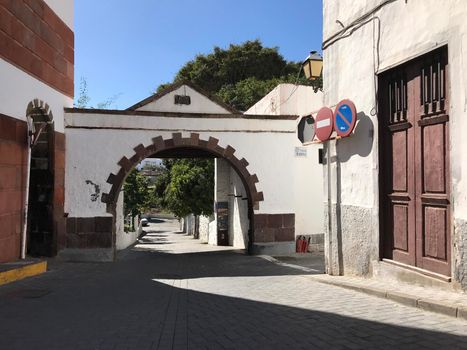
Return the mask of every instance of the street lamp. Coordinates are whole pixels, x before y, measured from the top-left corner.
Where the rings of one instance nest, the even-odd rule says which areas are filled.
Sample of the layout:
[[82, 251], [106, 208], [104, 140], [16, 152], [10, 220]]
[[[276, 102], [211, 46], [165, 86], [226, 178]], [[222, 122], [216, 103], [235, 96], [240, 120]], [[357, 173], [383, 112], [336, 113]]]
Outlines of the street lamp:
[[308, 80], [314, 80], [320, 77], [322, 73], [323, 64], [323, 60], [320, 54], [319, 54], [315, 51], [311, 51], [310, 54], [305, 60], [302, 65], [303, 70], [305, 75]]

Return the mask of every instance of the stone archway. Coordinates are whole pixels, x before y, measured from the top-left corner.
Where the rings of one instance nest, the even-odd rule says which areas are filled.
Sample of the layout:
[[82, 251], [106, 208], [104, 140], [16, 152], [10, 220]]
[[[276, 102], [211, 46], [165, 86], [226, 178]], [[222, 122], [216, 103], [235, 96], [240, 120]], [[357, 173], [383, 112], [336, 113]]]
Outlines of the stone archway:
[[53, 256], [57, 253], [58, 237], [58, 229], [57, 220], [63, 216], [63, 204], [56, 200], [55, 182], [56, 178], [56, 139], [53, 115], [49, 105], [41, 100], [35, 99], [28, 103], [26, 110], [26, 115], [28, 123], [28, 137], [35, 131], [34, 138], [38, 138], [30, 145], [30, 154], [27, 167], [28, 175], [27, 187], [28, 191], [25, 198], [27, 204], [25, 213], [27, 229], [27, 237], [22, 247], [22, 255], [26, 254], [34, 256]]
[[251, 253], [254, 241], [254, 219], [253, 210], [259, 208], [259, 202], [264, 200], [263, 193], [257, 191], [256, 185], [259, 181], [256, 174], [251, 175], [247, 168], [249, 164], [245, 158], [239, 159], [234, 155], [235, 149], [229, 145], [224, 148], [218, 145], [219, 139], [210, 136], [208, 140], [200, 139], [199, 133], [190, 133], [190, 137], [183, 138], [181, 133], [172, 133], [172, 138], [164, 140], [161, 135], [152, 139], [153, 143], [146, 147], [142, 144], [134, 147], [135, 154], [131, 158], [122, 157], [118, 163], [120, 170], [115, 174], [111, 173], [108, 177], [107, 182], [112, 185], [109, 193], [103, 193], [101, 199], [107, 206], [107, 212], [113, 215], [112, 241], [115, 248], [116, 240], [115, 228], [116, 206], [119, 194], [126, 177], [133, 168], [144, 159], [151, 156], [157, 157], [161, 152], [180, 149], [197, 149], [205, 151], [217, 157], [225, 159], [235, 170], [239, 176], [248, 195], [248, 200], [249, 234], [248, 251]]

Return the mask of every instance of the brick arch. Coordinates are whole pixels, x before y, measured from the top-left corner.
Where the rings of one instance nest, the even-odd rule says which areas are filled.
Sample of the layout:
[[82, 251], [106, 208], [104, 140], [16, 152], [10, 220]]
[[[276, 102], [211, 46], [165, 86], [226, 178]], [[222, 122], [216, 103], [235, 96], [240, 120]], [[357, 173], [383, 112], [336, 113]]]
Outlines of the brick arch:
[[151, 156], [155, 156], [162, 151], [187, 148], [201, 149], [228, 161], [238, 174], [248, 195], [248, 205], [249, 231], [248, 252], [253, 254], [253, 245], [255, 238], [254, 232], [255, 228], [254, 220], [255, 216], [253, 212], [255, 209], [259, 209], [259, 202], [264, 200], [263, 193], [257, 191], [256, 185], [259, 181], [256, 174], [251, 175], [247, 168], [249, 164], [245, 158], [238, 159], [234, 154], [236, 150], [229, 145], [224, 148], [218, 145], [219, 139], [210, 136], [208, 140], [202, 140], [198, 133], [190, 133], [190, 137], [183, 138], [181, 133], [172, 133], [172, 138], [164, 140], [161, 135], [152, 139], [153, 143], [146, 147], [142, 144], [134, 147], [135, 154], [130, 158], [122, 157], [118, 163], [120, 170], [115, 174], [111, 173], [108, 177], [107, 182], [112, 185], [111, 190], [107, 193], [103, 193], [101, 197], [101, 201], [107, 204], [107, 212], [113, 215], [112, 234], [113, 247], [115, 248], [116, 240], [115, 228], [116, 206], [119, 194], [126, 177], [133, 168], [144, 159]]
[[30, 116], [33, 114], [35, 110], [40, 109], [42, 113], [48, 117], [48, 122], [53, 122], [53, 114], [48, 104], [43, 101], [38, 99], [34, 99], [28, 104], [26, 112], [26, 116]]
[[234, 155], [235, 149], [229, 145], [224, 148], [218, 145], [219, 139], [210, 136], [208, 140], [201, 140], [198, 133], [191, 133], [189, 137], [183, 138], [181, 133], [172, 133], [172, 138], [164, 140], [162, 136], [155, 137], [152, 144], [146, 147], [142, 143], [134, 148], [135, 154], [130, 158], [122, 157], [118, 163], [120, 170], [115, 174], [111, 173], [106, 182], [112, 185], [111, 190], [107, 193], [103, 193], [101, 197], [102, 202], [107, 203], [107, 211], [113, 214], [123, 182], [130, 171], [139, 163], [146, 158], [151, 156], [155, 156], [162, 151], [180, 148], [195, 148], [207, 151], [214, 155], [227, 160], [239, 175], [248, 194], [248, 201], [251, 208], [258, 208], [259, 202], [264, 200], [263, 193], [257, 191], [256, 185], [259, 181], [256, 174], [251, 175], [247, 168], [249, 164], [245, 158], [239, 159]]

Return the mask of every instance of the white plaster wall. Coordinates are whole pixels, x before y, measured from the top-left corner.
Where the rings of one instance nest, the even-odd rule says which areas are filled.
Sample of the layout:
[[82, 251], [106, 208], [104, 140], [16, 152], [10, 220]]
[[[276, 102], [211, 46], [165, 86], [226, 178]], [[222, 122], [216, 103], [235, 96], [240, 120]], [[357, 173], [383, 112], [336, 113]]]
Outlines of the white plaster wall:
[[214, 220], [212, 216], [200, 216], [199, 219], [199, 237], [200, 241], [204, 243], [208, 243], [209, 235], [209, 226], [210, 222]]
[[74, 25], [74, 0], [44, 0], [49, 7], [58, 15], [67, 26], [73, 29]]
[[[152, 144], [152, 138], [160, 135], [167, 139], [172, 137], [172, 133], [180, 131], [184, 137], [188, 137], [190, 130], [198, 132], [201, 138], [206, 140], [211, 136], [219, 139], [219, 145], [223, 147], [230, 145], [236, 149], [235, 156], [240, 159], [244, 157], [251, 164], [247, 167], [251, 174], [257, 174], [259, 181], [257, 189], [264, 192], [264, 201], [260, 202], [258, 213], [293, 213], [296, 206], [294, 192], [291, 187], [295, 180], [295, 170], [293, 166], [296, 124], [295, 120], [274, 120], [234, 118], [222, 119], [211, 118], [207, 119], [153, 117], [68, 113], [66, 117], [67, 128], [66, 169], [66, 186], [65, 211], [72, 217], [88, 217], [106, 214], [106, 205], [99, 200], [91, 201], [93, 187], [85, 184], [87, 179], [99, 185], [101, 193], [108, 193], [111, 187], [106, 181], [110, 173], [116, 174], [120, 168], [117, 163], [124, 156], [131, 157], [134, 153], [133, 148], [141, 143], [145, 146]], [[78, 129], [81, 127], [102, 127], [99, 129]], [[103, 128], [126, 128], [131, 130], [102, 129]]]
[[73, 103], [72, 98], [66, 96], [54, 89], [0, 58], [0, 76], [2, 81], [8, 82], [8, 84], [0, 84], [0, 113], [10, 116], [14, 118], [26, 121], [26, 113], [28, 104], [35, 99], [42, 100], [50, 106], [54, 119], [54, 125], [55, 131], [64, 133], [64, 107], [72, 107]]
[[[437, 0], [412, 0], [407, 2], [397, 1], [386, 6], [376, 14], [381, 20], [381, 33], [379, 55], [379, 62], [373, 61], [373, 38], [377, 38], [377, 26], [373, 29], [373, 23], [369, 23], [353, 33], [353, 35], [336, 43], [324, 52], [325, 101], [326, 105], [334, 105], [344, 97], [354, 99], [358, 110], [369, 116], [377, 131], [377, 119], [370, 113], [375, 104], [373, 74], [375, 69], [384, 70], [427, 52], [443, 44], [448, 44], [450, 69], [449, 74], [451, 99], [450, 104], [451, 168], [454, 210], [455, 217], [467, 219], [467, 142], [461, 134], [467, 123], [467, 99], [466, 95], [467, 75], [466, 61], [467, 47], [467, 26], [465, 19], [467, 11], [464, 0], [443, 2], [442, 7]], [[377, 206], [377, 136], [375, 132], [371, 154], [366, 159], [356, 156], [342, 166], [342, 171], [345, 176], [342, 198], [344, 203], [372, 207]], [[353, 2], [349, 0], [339, 1], [324, 0], [324, 39], [337, 30], [336, 19], [348, 24], [365, 10], [382, 1], [369, 1]], [[345, 147], [357, 148], [362, 141], [345, 141]], [[367, 138], [366, 134], [358, 137]]]
[[[136, 110], [143, 111], [172, 112], [183, 113], [201, 113], [224, 114], [231, 114], [231, 112], [219, 105], [215, 103], [206, 97], [190, 87], [186, 85], [182, 85], [182, 86], [158, 99], [139, 108]], [[174, 95], [189, 95], [191, 100], [190, 105], [174, 104]]]
[[[319, 163], [318, 152], [322, 146], [318, 144], [313, 144], [305, 147], [307, 151], [306, 157], [295, 157], [293, 166], [295, 178], [293, 183], [289, 188], [294, 192], [295, 212], [295, 235], [308, 235], [312, 234], [323, 233], [324, 221], [323, 170], [323, 165]], [[301, 143], [297, 140], [296, 146], [300, 147]]]
[[[293, 139], [293, 147], [286, 149], [292, 156], [291, 162], [287, 165], [293, 172], [293, 181], [287, 184], [285, 189], [293, 194], [294, 204], [295, 222], [295, 235], [322, 233], [324, 220], [323, 189], [323, 167], [318, 161], [318, 151], [323, 145], [315, 144], [303, 146], [296, 135]], [[306, 86], [297, 86], [293, 84], [280, 84], [267, 95], [247, 111], [248, 114], [294, 115], [314, 115], [323, 105], [323, 92], [315, 93], [312, 87]], [[304, 147], [307, 152], [307, 157], [295, 157], [295, 147]], [[271, 171], [277, 171], [277, 166], [273, 165]], [[299, 118], [295, 126], [296, 131]]]
[[116, 249], [121, 250], [126, 248], [135, 243], [139, 235], [141, 229], [142, 229], [137, 220], [136, 221], [137, 229], [133, 232], [124, 232], [124, 213], [123, 209], [124, 205], [124, 193], [125, 192], [121, 191], [117, 201], [116, 212]]
[[233, 168], [230, 166], [229, 187], [230, 187], [229, 194], [229, 245], [241, 249], [245, 249], [248, 245], [248, 232], [249, 226], [247, 193], [240, 178]]
[[313, 88], [309, 86], [289, 84], [283, 83], [285, 84], [280, 84], [254, 105], [247, 110], [244, 114], [260, 114], [283, 115], [308, 115], [317, 111], [322, 106], [323, 98], [323, 93], [320, 91], [314, 92]]
[[[364, 126], [359, 130], [358, 124], [353, 137], [339, 141], [337, 153], [341, 164], [341, 199], [343, 205], [369, 209], [373, 218], [367, 222], [371, 230], [378, 233], [378, 143], [377, 134], [378, 124], [374, 108], [376, 104], [374, 73], [384, 71], [447, 43], [449, 53], [450, 103], [449, 107], [450, 123], [450, 147], [452, 186], [452, 203], [454, 219], [467, 220], [467, 140], [461, 135], [467, 126], [467, 64], [467, 25], [465, 19], [467, 15], [467, 6], [464, 0], [453, 0], [441, 2], [433, 0], [394, 1], [375, 13], [375, 19], [356, 30], [348, 37], [341, 40], [324, 50], [324, 104], [332, 107], [344, 98], [352, 99], [363, 116]], [[324, 0], [324, 40], [341, 29], [336, 20], [340, 21], [346, 25], [383, 1], [369, 0], [356, 2], [348, 0]], [[371, 241], [371, 245], [377, 258], [378, 238], [377, 234], [366, 239]], [[379, 38], [379, 49], [375, 48]], [[333, 175], [336, 170], [333, 164]], [[344, 234], [352, 235], [352, 231]], [[333, 192], [337, 192], [335, 186]]]
[[209, 223], [209, 231], [208, 240], [208, 244], [213, 245], [217, 245], [217, 224], [216, 220], [214, 220]]

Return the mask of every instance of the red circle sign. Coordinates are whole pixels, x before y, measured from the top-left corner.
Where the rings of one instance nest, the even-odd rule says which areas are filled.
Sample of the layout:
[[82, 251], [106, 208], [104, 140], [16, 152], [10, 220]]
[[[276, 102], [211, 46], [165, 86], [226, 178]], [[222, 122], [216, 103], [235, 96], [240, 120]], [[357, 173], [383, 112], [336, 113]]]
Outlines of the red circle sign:
[[316, 136], [320, 141], [324, 141], [328, 140], [331, 135], [333, 130], [334, 119], [333, 111], [327, 107], [322, 107], [317, 114], [315, 128], [316, 132]]

